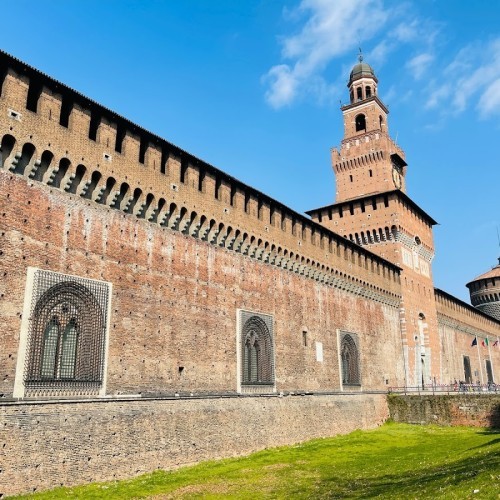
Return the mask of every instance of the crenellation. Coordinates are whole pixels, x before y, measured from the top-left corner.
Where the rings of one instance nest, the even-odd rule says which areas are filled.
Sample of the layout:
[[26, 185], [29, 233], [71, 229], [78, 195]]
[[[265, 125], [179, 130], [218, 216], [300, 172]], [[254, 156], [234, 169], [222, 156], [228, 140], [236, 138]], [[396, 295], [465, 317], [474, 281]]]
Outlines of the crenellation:
[[105, 117], [102, 117], [96, 132], [96, 142], [104, 148], [106, 154], [112, 156], [116, 142], [117, 127], [116, 124], [109, 120]]
[[23, 113], [26, 105], [29, 85], [29, 79], [27, 76], [19, 74], [13, 69], [9, 67], [3, 83], [2, 92], [2, 99], [8, 99], [9, 103], [9, 108], [19, 113]]
[[37, 113], [48, 120], [58, 123], [60, 118], [61, 112], [61, 108], [62, 104], [61, 95], [53, 92], [50, 88], [43, 86], [42, 90], [38, 100]]
[[68, 129], [74, 134], [78, 134], [85, 133], [88, 137], [88, 131], [90, 130], [91, 114], [90, 110], [83, 107], [76, 103], [72, 105], [68, 121]]

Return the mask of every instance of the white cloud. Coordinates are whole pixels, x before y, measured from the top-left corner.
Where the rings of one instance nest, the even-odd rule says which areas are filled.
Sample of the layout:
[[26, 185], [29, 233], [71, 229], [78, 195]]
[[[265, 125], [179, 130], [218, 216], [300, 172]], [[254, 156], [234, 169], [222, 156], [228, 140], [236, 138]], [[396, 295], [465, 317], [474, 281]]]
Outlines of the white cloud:
[[480, 98], [477, 106], [480, 113], [482, 117], [487, 117], [493, 114], [500, 114], [500, 78], [499, 78], [486, 88]]
[[444, 70], [440, 78], [432, 81], [426, 90], [431, 95], [426, 104], [427, 108], [441, 107], [444, 114], [457, 114], [462, 112], [473, 102], [483, 117], [496, 113], [500, 109], [498, 81], [500, 80], [500, 37], [485, 45], [477, 43], [461, 48], [453, 60]]
[[320, 97], [331, 93], [331, 87], [325, 83], [320, 73], [332, 59], [355, 49], [359, 43], [370, 38], [383, 27], [388, 17], [388, 13], [383, 8], [381, 0], [315, 0], [302, 0], [296, 10], [287, 14], [292, 17], [308, 15], [308, 19], [299, 33], [282, 39], [282, 58], [291, 62], [273, 66], [262, 79], [268, 86], [265, 96], [268, 103], [276, 109], [290, 104], [301, 94], [310, 93]]
[[408, 61], [406, 65], [407, 67], [412, 73], [415, 79], [420, 79], [423, 77], [429, 66], [434, 60], [434, 56], [429, 53], [422, 53]]
[[272, 107], [279, 108], [289, 104], [296, 97], [297, 81], [288, 65], [278, 65], [271, 68], [262, 80], [271, 82], [271, 88], [266, 91], [266, 100]]
[[429, 97], [425, 105], [426, 109], [431, 109], [436, 108], [442, 104], [440, 103], [444, 100], [449, 101], [452, 93], [452, 88], [450, 84], [447, 83], [433, 88], [429, 87], [427, 91]]
[[408, 42], [412, 41], [419, 35], [418, 28], [418, 24], [419, 24], [417, 20], [413, 20], [412, 22], [406, 22], [398, 24], [395, 28], [393, 32], [393, 36], [399, 41], [404, 42]]

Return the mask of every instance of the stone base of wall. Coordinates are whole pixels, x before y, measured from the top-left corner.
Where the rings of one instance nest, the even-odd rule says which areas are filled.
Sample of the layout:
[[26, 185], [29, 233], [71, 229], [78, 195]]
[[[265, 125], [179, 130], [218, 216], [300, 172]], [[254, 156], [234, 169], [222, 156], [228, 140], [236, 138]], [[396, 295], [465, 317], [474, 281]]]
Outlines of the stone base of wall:
[[500, 428], [500, 394], [480, 394], [427, 395], [394, 395], [387, 396], [391, 418], [397, 422], [424, 424], [434, 423], [435, 424], [456, 426], [460, 425], [493, 428]]
[[383, 423], [389, 416], [385, 394], [354, 394], [350, 395], [312, 395], [216, 397], [184, 399], [154, 399], [30, 402], [16, 402], [0, 404], [2, 467], [0, 471], [0, 496], [92, 482], [125, 478], [158, 469], [168, 469], [205, 460], [242, 455], [269, 447], [292, 444], [310, 439], [345, 433], [358, 429], [373, 428]]

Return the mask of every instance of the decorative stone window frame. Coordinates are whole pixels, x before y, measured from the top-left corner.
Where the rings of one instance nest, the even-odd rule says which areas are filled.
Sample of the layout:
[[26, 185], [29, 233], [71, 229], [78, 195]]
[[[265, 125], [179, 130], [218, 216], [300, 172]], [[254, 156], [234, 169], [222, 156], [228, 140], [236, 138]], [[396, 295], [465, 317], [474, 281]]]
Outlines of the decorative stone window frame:
[[27, 277], [13, 396], [17, 398], [36, 397], [96, 397], [105, 395], [111, 309], [112, 283], [64, 274], [52, 271], [29, 267], [27, 271]]
[[[360, 390], [362, 385], [362, 374], [361, 355], [359, 335], [352, 332], [341, 330], [337, 330], [338, 355], [339, 375], [339, 381], [341, 390]], [[351, 373], [354, 371], [355, 380], [345, 383], [344, 380], [344, 373], [343, 350], [347, 341], [355, 348], [355, 359], [351, 361], [353, 362]]]
[[[237, 343], [236, 347], [237, 351], [237, 392], [250, 394], [255, 393], [271, 393], [276, 392], [275, 377], [275, 354], [274, 331], [274, 318], [272, 315], [241, 309], [237, 309], [237, 328], [236, 337]], [[264, 380], [257, 380], [253, 381], [245, 380], [244, 370], [249, 368], [247, 359], [245, 359], [245, 336], [249, 340], [257, 340], [265, 352], [256, 355], [260, 361], [266, 365], [255, 367], [256, 373], [261, 372], [263, 369], [265, 374]]]

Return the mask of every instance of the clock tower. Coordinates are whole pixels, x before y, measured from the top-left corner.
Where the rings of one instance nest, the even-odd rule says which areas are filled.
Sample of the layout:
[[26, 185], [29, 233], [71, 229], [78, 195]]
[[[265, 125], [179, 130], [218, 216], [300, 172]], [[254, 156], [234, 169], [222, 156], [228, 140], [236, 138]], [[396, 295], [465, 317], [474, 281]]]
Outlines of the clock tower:
[[352, 68], [347, 86], [349, 90], [349, 103], [341, 107], [344, 126], [344, 135], [340, 147], [331, 149], [332, 165], [336, 180], [336, 200], [334, 204], [307, 211], [313, 220], [399, 266], [401, 270], [401, 307], [400, 311], [402, 342], [406, 367], [406, 384], [411, 387], [441, 383], [437, 316], [431, 268], [434, 251], [432, 228], [436, 222], [406, 194], [406, 175], [408, 167], [403, 150], [390, 138], [388, 123], [388, 109], [378, 96], [378, 80], [371, 66], [366, 63], [360, 53], [358, 63]]

